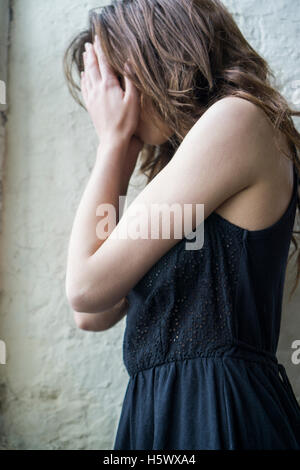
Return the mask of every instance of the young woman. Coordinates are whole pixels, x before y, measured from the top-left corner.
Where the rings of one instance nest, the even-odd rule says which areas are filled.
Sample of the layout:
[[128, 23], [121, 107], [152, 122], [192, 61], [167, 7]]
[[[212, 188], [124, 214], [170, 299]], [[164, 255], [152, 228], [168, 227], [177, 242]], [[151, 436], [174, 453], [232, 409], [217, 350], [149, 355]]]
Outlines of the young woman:
[[[101, 331], [109, 329], [127, 314], [123, 347], [125, 367], [130, 375], [113, 449], [300, 449], [300, 409], [283, 365], [278, 363], [276, 353], [280, 327], [283, 287], [291, 239], [298, 248], [293, 231], [297, 207], [300, 208], [298, 190], [300, 135], [293, 124], [292, 115], [298, 115], [270, 83], [272, 73], [264, 59], [258, 55], [244, 38], [230, 14], [219, 0], [118, 0], [98, 12], [91, 11], [89, 28], [77, 36], [68, 47], [64, 60], [66, 77], [73, 96], [82, 104], [74, 90], [80, 90], [99, 139], [95, 164], [75, 217], [69, 245], [66, 279], [66, 292], [78, 326], [84, 330]], [[188, 236], [174, 237], [175, 229], [183, 226], [184, 215], [176, 222], [171, 220], [171, 237], [120, 237], [130, 223], [138, 230], [140, 218], [131, 216], [142, 205], [145, 224], [152, 221], [150, 213], [154, 204], [192, 206], [192, 229], [204, 228], [204, 242], [200, 249], [187, 249]], [[127, 193], [128, 184], [140, 154], [141, 170], [148, 178], [148, 184], [102, 237], [96, 236], [97, 222], [105, 220], [105, 213], [96, 209], [106, 203], [119, 208], [119, 196]], [[74, 63], [81, 74], [80, 89], [71, 75]], [[202, 226], [196, 216], [199, 204], [204, 206]], [[300, 275], [300, 258], [298, 253], [298, 269], [294, 292]]]

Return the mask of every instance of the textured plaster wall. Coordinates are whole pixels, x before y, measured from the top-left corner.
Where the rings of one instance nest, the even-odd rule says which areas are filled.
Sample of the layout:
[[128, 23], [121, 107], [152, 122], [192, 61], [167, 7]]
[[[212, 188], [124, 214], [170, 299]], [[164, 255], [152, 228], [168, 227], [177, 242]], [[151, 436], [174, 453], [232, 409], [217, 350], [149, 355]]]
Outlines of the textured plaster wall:
[[[3, 162], [5, 150], [5, 135], [6, 113], [7, 106], [6, 101], [6, 94], [7, 72], [7, 55], [9, 35], [9, 0], [1, 0], [0, 5], [0, 215], [2, 210], [2, 172]], [[0, 232], [1, 230], [1, 219], [0, 221]]]
[[[0, 366], [0, 418], [2, 447], [19, 449], [111, 449], [114, 439], [128, 378], [122, 359], [122, 343], [125, 319], [107, 332], [96, 333], [79, 330], [74, 323], [73, 314], [66, 301], [64, 287], [67, 245], [74, 216], [94, 161], [97, 142], [92, 125], [86, 113], [74, 103], [68, 93], [62, 74], [62, 56], [68, 42], [75, 32], [85, 27], [88, 9], [106, 3], [101, 1], [61, 0], [12, 0], [13, 17], [9, 55], [8, 119], [7, 128], [7, 152], [4, 164], [4, 208], [2, 216], [3, 226], [1, 240], [1, 269], [2, 287], [1, 296], [0, 339], [5, 341], [7, 348], [7, 363]], [[295, 96], [295, 82], [300, 79], [300, 3], [296, 0], [226, 0], [225, 4], [229, 7], [246, 37], [271, 64], [281, 88], [291, 103]], [[300, 290], [289, 305], [284, 301], [282, 328], [278, 356], [285, 366], [298, 398], [300, 398], [300, 367], [291, 363], [291, 342], [300, 338]], [[131, 187], [130, 199], [136, 194]], [[2, 128], [0, 123], [0, 149]]]

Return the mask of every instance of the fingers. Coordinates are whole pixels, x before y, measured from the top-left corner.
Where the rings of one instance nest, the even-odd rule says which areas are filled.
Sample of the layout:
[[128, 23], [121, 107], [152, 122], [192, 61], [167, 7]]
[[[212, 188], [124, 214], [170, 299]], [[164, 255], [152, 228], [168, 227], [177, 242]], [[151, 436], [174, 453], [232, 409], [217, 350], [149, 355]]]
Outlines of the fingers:
[[105, 81], [114, 82], [117, 84], [119, 84], [118, 80], [113, 70], [107, 61], [106, 57], [102, 49], [100, 41], [98, 35], [95, 35], [95, 41], [94, 46], [99, 66], [101, 78]]
[[88, 78], [91, 84], [97, 84], [95, 83], [101, 79], [100, 73], [99, 66], [96, 54], [94, 48], [92, 44], [87, 42], [86, 44], [85, 42], [85, 47], [86, 51], [83, 54], [86, 75]]
[[[125, 73], [124, 77], [125, 81], [125, 95], [124, 99], [127, 101], [129, 99], [134, 100], [138, 102], [140, 98], [140, 94], [139, 92], [133, 83], [128, 77]], [[129, 63], [127, 60], [124, 67], [125, 72], [128, 73], [129, 73]]]
[[85, 86], [88, 92], [89, 91], [90, 91], [92, 87], [92, 79], [91, 81], [89, 66], [87, 56], [87, 52], [85, 52], [84, 54], [83, 52], [84, 64], [84, 69], [85, 67], [84, 74]]

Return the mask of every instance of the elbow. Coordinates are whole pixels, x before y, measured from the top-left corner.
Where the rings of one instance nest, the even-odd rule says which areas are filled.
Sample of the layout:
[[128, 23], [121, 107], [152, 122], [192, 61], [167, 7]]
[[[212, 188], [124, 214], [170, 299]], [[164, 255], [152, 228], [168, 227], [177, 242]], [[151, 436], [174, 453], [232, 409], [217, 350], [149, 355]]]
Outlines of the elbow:
[[71, 308], [74, 312], [81, 313], [93, 313], [91, 312], [90, 311], [89, 304], [86, 299], [86, 297], [79, 294], [75, 294], [75, 295], [68, 296], [68, 302]]
[[83, 285], [82, 279], [79, 279], [78, 274], [75, 279], [70, 273], [69, 269], [66, 274], [65, 281], [65, 293], [67, 301], [72, 310], [76, 312], [84, 313], [84, 304], [86, 300], [87, 295], [86, 290], [86, 286]]
[[70, 306], [75, 312], [82, 313], [86, 312], [86, 295], [82, 290], [68, 286], [66, 286], [66, 295], [68, 303]]
[[69, 305], [73, 311], [81, 313], [89, 312], [88, 308], [88, 291], [87, 287], [83, 284], [82, 280], [76, 279], [71, 280], [71, 276], [67, 273], [65, 280], [65, 294]]
[[66, 294], [68, 302], [73, 311], [80, 313], [98, 313], [112, 307], [114, 305], [110, 302], [105, 301], [103, 302], [101, 297], [99, 291], [95, 292], [88, 290], [81, 289], [75, 288], [66, 288]]
[[120, 301], [120, 296], [112, 296], [112, 293], [104, 286], [101, 290], [99, 287], [95, 288], [94, 286], [78, 286], [78, 283], [74, 284], [66, 282], [65, 288], [66, 292], [66, 296], [69, 304], [72, 309], [76, 312], [81, 313], [98, 313], [104, 311], [113, 307], [116, 303]]

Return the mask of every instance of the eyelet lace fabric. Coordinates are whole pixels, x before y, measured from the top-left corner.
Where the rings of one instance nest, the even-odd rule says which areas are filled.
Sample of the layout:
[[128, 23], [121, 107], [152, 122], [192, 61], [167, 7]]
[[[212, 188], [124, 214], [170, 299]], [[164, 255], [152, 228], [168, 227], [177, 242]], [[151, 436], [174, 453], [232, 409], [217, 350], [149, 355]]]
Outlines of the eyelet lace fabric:
[[186, 237], [179, 241], [152, 267], [127, 295], [129, 302], [123, 344], [123, 359], [129, 378], [113, 449], [300, 449], [300, 408], [283, 365], [278, 363], [276, 353], [280, 329], [283, 288], [289, 248], [295, 219], [299, 179], [294, 168], [294, 190], [289, 206], [281, 218], [267, 229], [251, 231], [236, 225], [214, 212], [204, 220], [204, 243], [201, 249], [185, 250]]
[[233, 309], [233, 299], [238, 277], [238, 267], [243, 244], [243, 231], [232, 228], [215, 227], [212, 217], [204, 222], [204, 246], [199, 250], [185, 250], [185, 237], [160, 259], [127, 296], [130, 306], [127, 316], [123, 347], [124, 362], [130, 375], [149, 367], [169, 361], [203, 355], [218, 354], [232, 344], [233, 333], [231, 319], [231, 313]]

